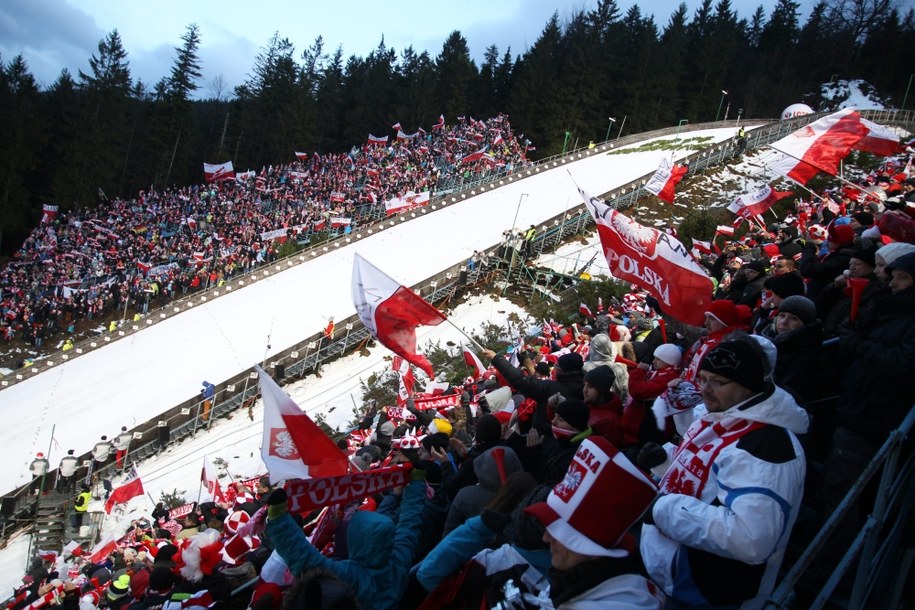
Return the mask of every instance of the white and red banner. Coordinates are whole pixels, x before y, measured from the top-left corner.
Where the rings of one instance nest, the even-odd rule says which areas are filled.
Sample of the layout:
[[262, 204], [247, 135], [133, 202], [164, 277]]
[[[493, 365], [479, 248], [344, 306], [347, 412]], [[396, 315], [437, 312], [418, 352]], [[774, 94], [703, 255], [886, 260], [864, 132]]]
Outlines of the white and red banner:
[[776, 191], [768, 185], [764, 186], [750, 193], [739, 196], [736, 200], [729, 204], [727, 209], [733, 212], [742, 218], [761, 215], [768, 210], [779, 200], [794, 193], [790, 191]]
[[840, 161], [846, 157], [854, 146], [868, 134], [868, 127], [863, 123], [859, 114], [854, 108], [848, 108], [829, 115], [814, 122], [771, 144], [772, 148], [784, 155], [768, 167], [773, 170], [803, 185], [819, 172], [825, 172], [833, 176], [837, 174]]
[[375, 145], [387, 145], [389, 137], [387, 136], [382, 137], [376, 136], [369, 134], [367, 140], [368, 144]]
[[236, 173], [235, 177], [236, 183], [242, 184], [245, 182], [256, 178], [256, 172], [253, 170], [249, 170], [245, 172]]
[[42, 209], [43, 214], [40, 222], [43, 223], [53, 221], [57, 215], [59, 210], [59, 205], [43, 204]]
[[645, 289], [657, 299], [666, 313], [683, 322], [697, 326], [703, 324], [705, 312], [712, 299], [712, 281], [702, 267], [698, 265], [687, 249], [675, 238], [654, 228], [643, 226], [608, 206], [603, 202], [577, 187], [590, 213], [595, 219], [604, 254], [612, 274], [619, 279], [637, 284]]
[[410, 464], [406, 464], [339, 476], [290, 481], [285, 488], [288, 498], [290, 511], [294, 513], [302, 513], [333, 504], [346, 504], [353, 500], [372, 495], [396, 487], [406, 485], [409, 481]]
[[890, 156], [903, 151], [904, 147], [900, 142], [898, 135], [890, 128], [862, 118], [861, 121], [868, 129], [868, 133], [852, 147], [855, 150], [863, 151], [882, 156]]
[[414, 397], [414, 404], [417, 410], [443, 409], [458, 406], [460, 405], [461, 395], [457, 394], [441, 395]]
[[675, 185], [680, 182], [688, 170], [687, 166], [677, 164], [673, 164], [669, 158], [665, 157], [661, 161], [659, 168], [648, 181], [644, 187], [646, 191], [655, 195], [663, 201], [673, 204], [675, 196]]
[[467, 345], [462, 343], [461, 347], [464, 361], [466, 365], [474, 370], [474, 379], [480, 379], [487, 369], [482, 363], [478, 357]]
[[431, 362], [416, 350], [416, 327], [421, 325], [436, 326], [446, 319], [441, 312], [413, 292], [385, 274], [358, 254], [354, 258], [352, 281], [352, 295], [356, 310], [362, 322], [372, 335], [390, 350], [424, 371], [430, 377], [434, 377]]
[[332, 228], [336, 228], [348, 226], [352, 223], [352, 219], [348, 217], [330, 217], [329, 220]]
[[135, 468], [131, 469], [131, 478], [121, 485], [113, 490], [106, 502], [104, 508], [106, 513], [110, 514], [115, 504], [123, 504], [136, 497], [144, 496], [145, 492], [143, 488], [141, 480]]
[[388, 216], [417, 207], [423, 206], [429, 203], [431, 196], [431, 191], [417, 193], [410, 191], [401, 197], [395, 197], [385, 202], [385, 209]]
[[212, 164], [204, 163], [204, 176], [207, 183], [211, 182], [234, 179], [235, 175], [233, 165], [231, 161], [220, 164]]
[[336, 445], [298, 406], [267, 373], [259, 367], [255, 367], [258, 373], [261, 393], [264, 405], [264, 425], [261, 452], [262, 459], [267, 468], [271, 483], [286, 479], [342, 475], [348, 471], [348, 458]]
[[226, 498], [218, 479], [215, 469], [205, 453], [203, 459], [203, 463], [201, 475], [201, 481], [210, 500], [214, 502], [225, 502]]

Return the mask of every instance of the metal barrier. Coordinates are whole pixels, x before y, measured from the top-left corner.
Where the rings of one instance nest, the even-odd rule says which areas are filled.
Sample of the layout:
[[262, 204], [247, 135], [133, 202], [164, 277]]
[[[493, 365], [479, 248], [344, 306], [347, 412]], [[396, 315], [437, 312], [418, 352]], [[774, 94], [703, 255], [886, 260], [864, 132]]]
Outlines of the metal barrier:
[[907, 445], [915, 423], [915, 406], [913, 406], [902, 424], [893, 431], [838, 507], [784, 577], [770, 596], [766, 607], [771, 610], [792, 608], [795, 595], [794, 589], [848, 511], [860, 498], [865, 488], [877, 474], [881, 473], [877, 497], [872, 510], [861, 530], [809, 607], [815, 609], [824, 607], [833, 594], [841, 579], [858, 559], [852, 591], [846, 607], [853, 610], [868, 608], [899, 608], [906, 582], [905, 578], [913, 564], [915, 548], [902, 549], [906, 539], [905, 532], [915, 501], [915, 456]]

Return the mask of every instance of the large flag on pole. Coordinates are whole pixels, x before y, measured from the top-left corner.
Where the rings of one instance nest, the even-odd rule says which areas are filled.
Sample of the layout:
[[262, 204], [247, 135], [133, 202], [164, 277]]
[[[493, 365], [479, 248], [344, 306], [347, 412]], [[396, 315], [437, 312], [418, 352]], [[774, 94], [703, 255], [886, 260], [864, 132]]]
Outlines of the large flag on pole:
[[683, 322], [697, 326], [703, 324], [705, 312], [712, 299], [712, 281], [702, 267], [698, 265], [687, 249], [674, 237], [651, 227], [645, 227], [608, 206], [602, 201], [591, 196], [576, 185], [591, 215], [595, 219], [604, 254], [612, 274], [619, 279], [637, 284], [645, 289], [657, 299], [666, 313]]
[[267, 468], [271, 483], [286, 479], [334, 476], [346, 474], [348, 467], [348, 458], [336, 445], [298, 406], [267, 373], [256, 366], [264, 405], [264, 425], [261, 452], [262, 459]]
[[120, 486], [113, 490], [105, 504], [105, 512], [110, 514], [115, 504], [123, 504], [136, 497], [143, 496], [145, 492], [140, 478], [135, 467], [132, 467], [129, 479]]
[[206, 453], [203, 458], [203, 465], [201, 475], [201, 480], [211, 500], [215, 502], [225, 502], [226, 499], [213, 466]]
[[783, 153], [783, 157], [769, 166], [773, 170], [803, 185], [819, 172], [823, 172], [833, 175], [837, 174], [840, 161], [846, 157], [855, 145], [868, 134], [868, 127], [863, 123], [859, 114], [854, 108], [848, 108], [826, 116], [769, 145], [777, 151]]
[[761, 215], [768, 210], [779, 200], [793, 194], [791, 191], [775, 191], [769, 185], [765, 185], [760, 188], [748, 194], [741, 195], [734, 201], [728, 205], [728, 210], [733, 212], [743, 218]]
[[210, 182], [234, 179], [235, 175], [234, 169], [231, 161], [220, 164], [212, 164], [204, 163], [205, 182]]
[[875, 123], [862, 118], [861, 121], [868, 129], [868, 133], [852, 147], [853, 149], [863, 151], [882, 156], [890, 156], [901, 152], [904, 148], [896, 132], [886, 126]]
[[645, 185], [645, 190], [655, 195], [663, 201], [673, 204], [675, 196], [675, 185], [680, 182], [685, 174], [689, 170], [687, 166], [677, 164], [673, 164], [669, 158], [663, 157], [658, 169]]
[[352, 283], [352, 296], [357, 313], [364, 325], [376, 339], [393, 352], [423, 370], [430, 377], [434, 377], [431, 362], [416, 350], [416, 327], [421, 325], [436, 326], [447, 318], [433, 306], [367, 261], [356, 253], [354, 260]]

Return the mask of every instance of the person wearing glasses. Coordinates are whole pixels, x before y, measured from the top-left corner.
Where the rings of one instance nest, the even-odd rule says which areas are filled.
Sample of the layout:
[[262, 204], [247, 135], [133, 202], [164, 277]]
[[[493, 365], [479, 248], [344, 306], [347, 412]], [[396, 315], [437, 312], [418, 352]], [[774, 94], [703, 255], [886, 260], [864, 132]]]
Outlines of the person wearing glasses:
[[770, 364], [758, 344], [747, 336], [731, 336], [708, 352], [703, 359], [696, 379], [707, 413], [692, 423], [678, 447], [647, 444], [639, 454], [639, 464], [660, 475], [660, 496], [645, 516], [640, 544], [642, 557], [651, 580], [673, 599], [677, 608], [761, 608], [773, 587], [787, 543], [801, 504], [805, 474], [805, 456], [797, 435], [807, 432], [810, 418], [788, 393], [771, 383]]

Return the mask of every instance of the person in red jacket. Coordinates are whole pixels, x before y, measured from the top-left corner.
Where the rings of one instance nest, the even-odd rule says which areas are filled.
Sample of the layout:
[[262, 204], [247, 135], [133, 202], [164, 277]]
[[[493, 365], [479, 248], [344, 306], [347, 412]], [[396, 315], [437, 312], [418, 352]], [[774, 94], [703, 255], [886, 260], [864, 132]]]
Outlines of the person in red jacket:
[[584, 377], [583, 390], [584, 403], [590, 408], [589, 425], [595, 434], [607, 439], [614, 447], [619, 448], [623, 439], [623, 432], [621, 424], [622, 408], [621, 398], [612, 391], [615, 380], [615, 373], [608, 365], [600, 365], [587, 372]]
[[630, 399], [623, 411], [622, 417], [623, 435], [622, 447], [640, 447], [647, 442], [654, 442], [661, 444], [670, 440], [674, 429], [672, 422], [668, 422], [663, 431], [659, 429], [651, 408], [652, 402], [667, 389], [669, 383], [680, 375], [681, 350], [675, 345], [669, 343], [658, 346], [653, 353], [654, 358], [651, 365], [640, 363], [636, 368], [630, 369], [629, 386]]

